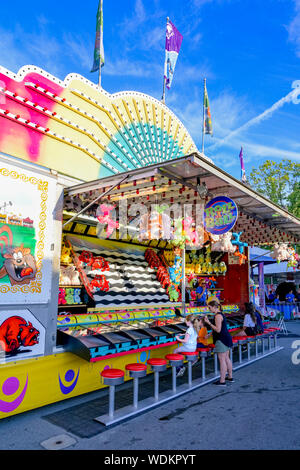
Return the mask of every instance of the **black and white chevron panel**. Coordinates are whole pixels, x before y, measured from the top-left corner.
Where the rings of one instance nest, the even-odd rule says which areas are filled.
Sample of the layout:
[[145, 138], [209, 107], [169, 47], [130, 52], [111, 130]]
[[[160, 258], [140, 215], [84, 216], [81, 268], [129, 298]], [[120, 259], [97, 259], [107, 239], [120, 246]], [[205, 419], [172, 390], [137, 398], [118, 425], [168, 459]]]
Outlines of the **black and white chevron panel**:
[[97, 246], [92, 248], [91, 245], [85, 247], [80, 243], [81, 246], [77, 246], [72, 239], [73, 248], [78, 257], [85, 250], [91, 251], [95, 257], [100, 256], [104, 258], [109, 264], [109, 270], [104, 271], [92, 269], [89, 265], [84, 268], [87, 277], [91, 282], [97, 274], [104, 275], [109, 284], [109, 292], [98, 290], [94, 293], [94, 299], [97, 307], [112, 307], [154, 304], [158, 306], [167, 304], [172, 305], [167, 294], [156, 277], [156, 271], [150, 267], [144, 257], [144, 253], [130, 252], [102, 249]]

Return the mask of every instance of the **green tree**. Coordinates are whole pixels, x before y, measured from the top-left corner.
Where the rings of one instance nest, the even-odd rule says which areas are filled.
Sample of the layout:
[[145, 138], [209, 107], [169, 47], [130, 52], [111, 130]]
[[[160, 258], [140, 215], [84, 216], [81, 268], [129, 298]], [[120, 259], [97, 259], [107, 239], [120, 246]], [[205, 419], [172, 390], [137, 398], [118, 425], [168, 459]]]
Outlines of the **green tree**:
[[249, 182], [252, 188], [266, 197], [275, 203], [285, 208], [295, 216], [300, 217], [300, 184], [299, 180], [300, 174], [300, 164], [289, 160], [283, 160], [280, 162], [275, 162], [271, 160], [267, 160], [262, 164], [257, 169], [253, 167], [249, 177]]

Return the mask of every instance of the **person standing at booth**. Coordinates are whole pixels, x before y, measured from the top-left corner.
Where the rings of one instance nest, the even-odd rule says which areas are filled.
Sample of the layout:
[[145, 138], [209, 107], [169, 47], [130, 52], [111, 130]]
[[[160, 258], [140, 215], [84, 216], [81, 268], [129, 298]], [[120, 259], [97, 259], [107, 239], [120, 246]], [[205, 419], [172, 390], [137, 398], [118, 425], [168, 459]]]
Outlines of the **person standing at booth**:
[[207, 295], [207, 291], [206, 286], [203, 280], [199, 280], [198, 286], [196, 289], [196, 305], [199, 306], [204, 306], [206, 303]]
[[[213, 339], [215, 346], [214, 350], [218, 357], [219, 362], [220, 366], [220, 377], [219, 381], [213, 383], [216, 385], [221, 386], [226, 386], [226, 380], [230, 382], [234, 382], [232, 375], [232, 363], [230, 359], [229, 353], [231, 348], [233, 344], [232, 339], [227, 327], [226, 317], [223, 313], [221, 305], [215, 300], [213, 300], [208, 303], [208, 308], [210, 312], [214, 314], [214, 320], [212, 323], [207, 316], [204, 317], [205, 323], [212, 329]], [[226, 378], [226, 373], [228, 375]]]

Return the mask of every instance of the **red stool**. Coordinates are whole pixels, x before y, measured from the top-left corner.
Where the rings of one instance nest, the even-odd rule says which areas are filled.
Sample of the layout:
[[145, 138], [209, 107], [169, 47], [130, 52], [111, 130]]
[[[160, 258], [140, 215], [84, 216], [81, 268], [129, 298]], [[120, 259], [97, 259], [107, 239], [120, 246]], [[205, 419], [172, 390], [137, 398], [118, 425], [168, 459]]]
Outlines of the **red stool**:
[[191, 352], [186, 351], [181, 351], [181, 354], [183, 354], [188, 362], [188, 383], [190, 387], [192, 383], [192, 363], [196, 361], [198, 358], [198, 353], [197, 351]]
[[172, 389], [173, 393], [176, 393], [176, 367], [179, 367], [183, 365], [184, 356], [182, 354], [178, 354], [174, 353], [176, 354], [168, 354], [165, 356], [166, 360], [168, 360], [170, 365], [172, 368]]
[[113, 418], [114, 414], [115, 400], [115, 386], [122, 384], [124, 381], [124, 371], [119, 369], [106, 369], [101, 372], [101, 376], [104, 384], [109, 386], [109, 418]]
[[158, 400], [159, 394], [159, 373], [166, 370], [167, 361], [165, 359], [159, 358], [152, 358], [154, 359], [150, 359], [146, 362], [151, 366], [151, 368], [154, 372], [154, 396], [155, 400]]
[[197, 351], [200, 355], [202, 367], [202, 379], [205, 379], [206, 375], [205, 359], [211, 355], [211, 352], [213, 348], [209, 347], [204, 347], [206, 348], [197, 348]]
[[129, 376], [133, 378], [133, 405], [136, 409], [138, 405], [138, 390], [139, 378], [146, 376], [147, 372], [147, 367], [145, 364], [137, 363], [126, 364], [125, 369], [129, 372]]

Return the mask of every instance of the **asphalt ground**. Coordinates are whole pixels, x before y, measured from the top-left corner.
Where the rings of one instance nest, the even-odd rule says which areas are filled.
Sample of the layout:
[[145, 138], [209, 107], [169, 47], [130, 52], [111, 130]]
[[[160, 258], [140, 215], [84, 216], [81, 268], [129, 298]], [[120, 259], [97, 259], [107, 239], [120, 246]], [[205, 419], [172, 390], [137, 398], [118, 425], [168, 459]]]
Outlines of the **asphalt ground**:
[[[140, 450], [146, 452], [150, 450], [180, 452], [210, 450], [299, 450], [300, 446], [300, 321], [294, 321], [287, 324], [289, 334], [278, 338], [278, 345], [284, 349], [236, 371], [234, 375], [235, 382], [221, 389], [210, 383], [136, 417], [109, 428], [101, 429], [90, 437], [83, 437], [81, 432], [71, 433], [66, 421], [61, 420], [59, 425], [53, 423], [49, 417], [67, 415], [99, 400], [99, 392], [95, 392], [4, 419], [0, 421], [0, 451], [31, 450], [55, 450], [106, 451], [100, 455], [116, 456], [118, 450], [128, 452]], [[86, 426], [83, 418], [82, 427]]]

